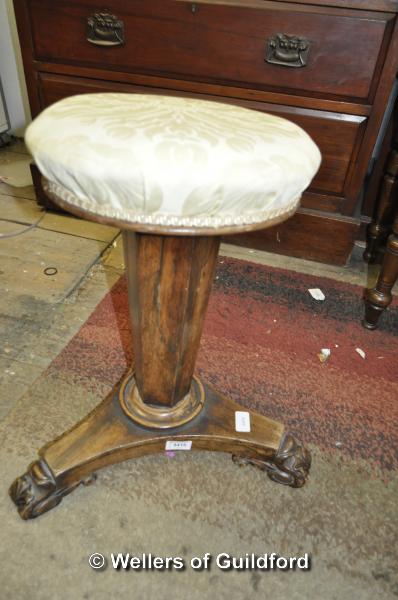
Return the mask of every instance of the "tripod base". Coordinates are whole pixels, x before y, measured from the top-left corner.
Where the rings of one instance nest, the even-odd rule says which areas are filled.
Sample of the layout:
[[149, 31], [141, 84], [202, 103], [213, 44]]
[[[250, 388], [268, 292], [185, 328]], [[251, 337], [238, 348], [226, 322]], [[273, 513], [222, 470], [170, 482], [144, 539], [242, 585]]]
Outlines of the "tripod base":
[[39, 460], [31, 464], [26, 473], [15, 480], [9, 491], [22, 519], [34, 518], [56, 506], [81, 483], [86, 485], [93, 482], [97, 470], [125, 460], [156, 453], [162, 453], [169, 449], [183, 449], [229, 452], [239, 465], [251, 464], [265, 471], [272, 480], [293, 487], [301, 487], [305, 483], [311, 463], [310, 453], [292, 435], [285, 433], [283, 425], [253, 412], [249, 412], [250, 432], [236, 432], [236, 411], [242, 411], [242, 407], [195, 378], [193, 384], [203, 391], [204, 401], [196, 415], [183, 425], [156, 429], [145, 427], [126, 414], [123, 404], [123, 392], [131, 381], [130, 372], [114, 389], [98, 407], [73, 428], [54, 441], [43, 447], [39, 452]]

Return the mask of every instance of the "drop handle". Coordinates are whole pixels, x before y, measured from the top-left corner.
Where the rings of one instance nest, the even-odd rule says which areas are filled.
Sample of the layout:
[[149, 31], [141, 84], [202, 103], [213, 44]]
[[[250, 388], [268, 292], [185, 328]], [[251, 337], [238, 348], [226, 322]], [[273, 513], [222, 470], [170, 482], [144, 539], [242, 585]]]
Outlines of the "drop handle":
[[274, 36], [268, 39], [267, 44], [265, 59], [266, 62], [273, 64], [296, 68], [304, 67], [307, 65], [310, 47], [310, 43], [309, 40], [303, 37], [278, 33]]
[[124, 23], [114, 15], [106, 12], [99, 13], [95, 13], [87, 18], [87, 41], [95, 45], [102, 46], [119, 46], [124, 44]]

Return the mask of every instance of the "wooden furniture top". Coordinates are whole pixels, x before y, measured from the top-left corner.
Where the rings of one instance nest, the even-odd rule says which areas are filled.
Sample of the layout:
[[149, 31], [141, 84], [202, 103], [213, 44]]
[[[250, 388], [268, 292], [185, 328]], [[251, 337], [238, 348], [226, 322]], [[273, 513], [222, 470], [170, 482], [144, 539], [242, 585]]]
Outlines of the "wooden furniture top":
[[[32, 113], [35, 117], [47, 106], [65, 97], [80, 93], [117, 92], [174, 95], [218, 100], [285, 117], [302, 127], [319, 146], [323, 158], [321, 167], [302, 199], [302, 206], [290, 221], [254, 237], [233, 239], [253, 247], [342, 265], [349, 256], [360, 225], [360, 194], [398, 67], [398, 0], [197, 0], [108, 0], [105, 10], [124, 26], [124, 41], [118, 45], [107, 46], [89, 39], [88, 25], [103, 8], [96, 0], [14, 0]], [[272, 46], [279, 33], [308, 44], [308, 49], [300, 51], [295, 65], [275, 62]]]

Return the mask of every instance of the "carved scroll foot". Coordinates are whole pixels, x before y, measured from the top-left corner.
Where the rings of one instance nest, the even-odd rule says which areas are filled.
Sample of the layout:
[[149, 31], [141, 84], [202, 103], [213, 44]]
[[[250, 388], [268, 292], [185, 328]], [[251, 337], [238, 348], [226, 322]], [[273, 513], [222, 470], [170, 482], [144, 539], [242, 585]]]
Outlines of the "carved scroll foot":
[[44, 460], [38, 460], [30, 465], [26, 473], [14, 481], [9, 490], [10, 497], [16, 505], [20, 516], [25, 520], [37, 517], [55, 507], [62, 501], [63, 497], [71, 492], [81, 483], [88, 485], [94, 481], [95, 475], [67, 486], [60, 486], [57, 482], [50, 468]]
[[156, 429], [145, 427], [128, 416], [122, 406], [120, 391], [124, 389], [125, 379], [112, 390], [108, 397], [79, 423], [39, 451], [39, 460], [30, 465], [26, 473], [15, 481], [10, 488], [10, 495], [23, 519], [35, 518], [58, 505], [64, 497], [81, 484], [87, 485], [92, 482], [98, 470], [125, 460], [158, 453], [163, 454], [171, 447], [176, 450], [181, 446], [186, 446], [193, 451], [217, 451], [230, 453], [241, 458], [235, 460], [253, 464], [268, 472], [271, 479], [294, 487], [301, 487], [305, 482], [310, 464], [309, 452], [290, 435], [284, 433], [284, 428], [282, 424], [250, 411], [250, 431], [236, 431], [236, 414], [242, 411], [242, 406], [203, 383], [204, 408], [188, 422], [177, 427]]
[[266, 471], [269, 477], [272, 481], [296, 488], [302, 487], [306, 482], [309, 472], [311, 464], [311, 455], [307, 448], [300, 443], [293, 435], [286, 433], [283, 437], [280, 445], [272, 460], [261, 460], [232, 455], [233, 461], [242, 466], [248, 464], [255, 466], [260, 469]]

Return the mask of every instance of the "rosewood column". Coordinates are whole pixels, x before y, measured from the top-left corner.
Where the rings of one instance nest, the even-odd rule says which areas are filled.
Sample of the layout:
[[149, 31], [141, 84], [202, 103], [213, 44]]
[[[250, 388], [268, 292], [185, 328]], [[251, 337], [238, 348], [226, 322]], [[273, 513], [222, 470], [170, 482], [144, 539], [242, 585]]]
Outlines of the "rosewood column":
[[150, 427], [168, 428], [182, 424], [193, 418], [202, 408], [204, 399], [197, 382], [192, 378], [201, 336], [204, 318], [214, 273], [220, 240], [219, 236], [209, 237], [175, 237], [149, 235], [124, 232], [125, 259], [129, 291], [129, 303], [132, 325], [135, 362], [134, 373], [124, 389], [122, 405], [127, 415], [143, 425]]

